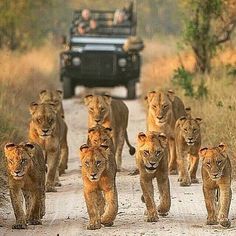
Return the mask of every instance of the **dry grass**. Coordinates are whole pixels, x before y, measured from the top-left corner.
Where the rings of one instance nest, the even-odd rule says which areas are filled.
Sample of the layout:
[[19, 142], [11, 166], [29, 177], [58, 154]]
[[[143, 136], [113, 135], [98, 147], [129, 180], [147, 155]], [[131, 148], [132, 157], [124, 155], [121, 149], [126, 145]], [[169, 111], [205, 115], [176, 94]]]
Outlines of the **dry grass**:
[[[5, 142], [27, 139], [27, 125], [29, 117], [29, 113], [28, 109], [30, 102], [37, 100], [37, 97], [40, 90], [44, 88], [58, 88], [59, 84], [59, 78], [57, 73], [58, 69], [58, 50], [48, 43], [44, 47], [24, 53], [18, 53], [5, 50], [0, 51], [0, 145], [1, 151]], [[4, 179], [4, 163], [0, 162], [0, 205], [1, 203], [1, 198], [4, 192], [2, 182]], [[0, 152], [1, 156], [3, 156], [2, 152]], [[0, 159], [4, 161], [4, 158]]]
[[[194, 98], [189, 98], [184, 96], [184, 92], [179, 88], [174, 88], [176, 94], [182, 98], [186, 106], [191, 106], [194, 117], [201, 117], [203, 120], [202, 129], [203, 145], [209, 146], [216, 145], [221, 142], [227, 143], [233, 165], [235, 170], [236, 164], [236, 124], [235, 120], [236, 114], [236, 101], [235, 90], [236, 82], [235, 78], [228, 78], [224, 65], [231, 64], [236, 66], [236, 49], [231, 46], [221, 52], [214, 61], [214, 66], [215, 68], [210, 76], [205, 79], [208, 90], [208, 98], [206, 99], [197, 100]], [[171, 82], [174, 70], [179, 67], [182, 63], [186, 69], [191, 70], [194, 68], [194, 59], [190, 52], [183, 52], [179, 53], [171, 48], [167, 51], [159, 50], [160, 43], [156, 43], [156, 48], [152, 42], [150, 48], [155, 48], [158, 56], [153, 53], [153, 57], [150, 63], [144, 64], [142, 74], [142, 87], [144, 94], [149, 90], [161, 88], [164, 89], [169, 88], [173, 88], [173, 84]], [[200, 79], [196, 78], [196, 83], [199, 83]], [[233, 172], [235, 178], [236, 176], [236, 171]], [[149, 45], [145, 48], [149, 51]], [[169, 53], [171, 50], [172, 54]], [[161, 46], [162, 48], [166, 46]]]

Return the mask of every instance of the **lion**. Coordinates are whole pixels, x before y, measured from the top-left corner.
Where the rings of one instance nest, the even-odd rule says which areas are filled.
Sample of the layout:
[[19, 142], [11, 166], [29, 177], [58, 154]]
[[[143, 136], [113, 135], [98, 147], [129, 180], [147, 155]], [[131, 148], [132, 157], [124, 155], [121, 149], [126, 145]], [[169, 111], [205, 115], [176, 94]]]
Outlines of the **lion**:
[[[168, 158], [167, 141], [167, 137], [163, 133], [159, 133], [154, 131], [148, 131], [146, 134], [141, 131], [138, 135], [137, 145], [136, 160], [137, 166], [139, 170], [140, 176], [140, 182], [143, 193], [142, 200], [146, 203], [147, 211], [147, 222], [156, 222], [158, 219], [158, 213], [163, 216], [167, 215], [171, 205], [170, 191], [170, 187], [168, 175]], [[154, 191], [152, 181], [155, 178], [157, 182], [160, 195], [160, 205], [156, 208], [154, 197]]]
[[[226, 152], [227, 147], [222, 142], [219, 146], [210, 148], [202, 148], [199, 152], [202, 159], [202, 168], [201, 170], [202, 174], [203, 186], [203, 190], [205, 201], [206, 206], [208, 214], [207, 221], [207, 225], [214, 225], [220, 223], [221, 226], [226, 227], [230, 227], [231, 223], [228, 217], [232, 196], [231, 185], [231, 174], [232, 170], [230, 160], [228, 155]], [[218, 205], [217, 203], [217, 199], [215, 198], [217, 191], [219, 200]], [[219, 208], [217, 213], [216, 204]]]
[[[11, 200], [15, 215], [16, 219], [16, 223], [12, 225], [12, 229], [23, 229], [27, 228], [27, 224], [36, 225], [42, 224], [41, 220], [45, 214], [45, 178], [46, 168], [44, 156], [43, 151], [40, 146], [35, 143], [21, 143], [19, 144], [7, 143], [4, 149], [7, 162], [8, 181], [10, 193]], [[26, 216], [23, 209], [22, 196], [22, 192], [25, 199]]]
[[147, 131], [153, 131], [162, 132], [166, 134], [168, 138], [169, 165], [169, 174], [177, 174], [177, 160], [175, 144], [175, 137], [174, 132], [176, 120], [182, 116], [185, 116], [186, 114], [185, 108], [183, 103], [179, 97], [175, 96], [175, 94], [171, 89], [167, 93], [160, 91], [153, 91], [149, 92], [145, 98], [147, 102], [148, 106], [147, 119]]
[[62, 118], [57, 112], [55, 105], [51, 104], [40, 104], [33, 102], [30, 106], [31, 120], [29, 126], [29, 140], [38, 144], [42, 147], [45, 152], [46, 157], [48, 166], [47, 178], [46, 183], [46, 192], [56, 192], [55, 183], [57, 171], [61, 172], [63, 169], [58, 170], [60, 164], [60, 160], [68, 160], [67, 130], [67, 126]]
[[105, 127], [112, 128], [112, 136], [115, 149], [115, 157], [117, 165], [117, 170], [120, 171], [121, 169], [122, 159], [121, 157], [124, 143], [124, 139], [129, 147], [129, 153], [133, 156], [135, 152], [135, 148], [130, 144], [127, 133], [128, 119], [129, 110], [123, 101], [113, 99], [108, 95], [87, 95], [84, 99], [85, 104], [88, 108], [88, 127], [90, 128], [96, 125], [101, 125]]
[[63, 95], [61, 94], [63, 94], [61, 90], [43, 90], [39, 93], [40, 103], [51, 103], [55, 104], [56, 108], [58, 112], [64, 120], [65, 117], [64, 112], [64, 111], [62, 103]]
[[116, 167], [110, 157], [111, 150], [108, 146], [102, 145], [98, 147], [91, 147], [85, 144], [80, 147], [80, 157], [82, 165], [82, 176], [84, 188], [84, 195], [85, 199], [90, 220], [87, 229], [92, 230], [101, 228], [101, 223], [105, 226], [112, 226], [117, 214], [118, 210], [118, 201], [116, 185], [115, 180], [115, 175]]
[[180, 117], [177, 121], [175, 127], [175, 136], [176, 148], [178, 168], [179, 176], [180, 186], [189, 186], [193, 183], [199, 183], [198, 178], [197, 180], [196, 173], [198, 168], [199, 160], [199, 151], [201, 144], [201, 134], [200, 125], [203, 119], [199, 118], [192, 118], [190, 113], [186, 116]]
[[[65, 118], [63, 106], [62, 101], [62, 91], [60, 90], [42, 90], [39, 94], [39, 103], [53, 104], [55, 106], [58, 113], [63, 119]], [[65, 171], [68, 167], [68, 154], [66, 155], [62, 155], [62, 158], [60, 159], [59, 168], [59, 175], [61, 175], [65, 173]], [[68, 153], [68, 150], [67, 151]]]

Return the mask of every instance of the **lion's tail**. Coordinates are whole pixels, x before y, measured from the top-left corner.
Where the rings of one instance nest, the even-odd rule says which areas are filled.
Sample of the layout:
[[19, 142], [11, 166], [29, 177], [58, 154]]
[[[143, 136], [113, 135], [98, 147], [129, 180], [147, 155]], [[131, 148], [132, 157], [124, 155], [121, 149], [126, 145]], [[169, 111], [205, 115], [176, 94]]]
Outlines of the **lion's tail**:
[[125, 134], [125, 140], [129, 148], [129, 151], [130, 155], [134, 155], [136, 150], [135, 149], [130, 143], [128, 138], [128, 134], [126, 129]]

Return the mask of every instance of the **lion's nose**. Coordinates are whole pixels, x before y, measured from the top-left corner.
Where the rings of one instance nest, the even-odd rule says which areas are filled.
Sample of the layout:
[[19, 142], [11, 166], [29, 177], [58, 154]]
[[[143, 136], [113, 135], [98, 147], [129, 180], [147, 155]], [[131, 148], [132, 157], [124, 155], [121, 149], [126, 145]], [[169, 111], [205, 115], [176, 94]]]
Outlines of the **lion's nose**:
[[158, 118], [159, 120], [163, 118], [163, 116], [157, 116], [157, 120]]
[[50, 130], [48, 129], [42, 129], [43, 132], [46, 133]]
[[95, 119], [95, 120], [97, 123], [101, 121], [100, 119]]
[[213, 176], [216, 177], [218, 176], [218, 173], [213, 173]]
[[19, 170], [15, 170], [15, 174], [18, 174], [22, 171]]
[[154, 166], [155, 164], [155, 162], [149, 162], [151, 166]]
[[93, 173], [92, 172], [91, 177], [95, 178], [93, 177], [96, 177], [96, 175], [97, 174]]

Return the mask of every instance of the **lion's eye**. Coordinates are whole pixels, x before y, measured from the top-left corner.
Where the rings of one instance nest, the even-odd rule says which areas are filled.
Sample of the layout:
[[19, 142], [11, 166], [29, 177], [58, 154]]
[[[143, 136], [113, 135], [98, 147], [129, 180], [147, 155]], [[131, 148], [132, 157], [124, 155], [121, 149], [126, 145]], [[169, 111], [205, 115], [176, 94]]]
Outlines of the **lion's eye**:
[[187, 132], [187, 129], [185, 127], [184, 131]]
[[156, 105], [152, 105], [152, 108], [156, 109], [157, 106]]
[[25, 164], [27, 161], [27, 159], [22, 159], [21, 162], [23, 164]]
[[14, 162], [14, 161], [10, 159], [7, 161], [11, 164], [15, 163]]
[[217, 161], [217, 165], [221, 165], [222, 164], [222, 160], [218, 160], [220, 161]]
[[37, 120], [38, 123], [41, 123], [42, 121], [41, 117], [40, 119], [39, 117]]
[[88, 168], [89, 165], [89, 162], [87, 161], [86, 160], [85, 164]]
[[149, 156], [149, 151], [148, 150], [144, 150], [144, 152], [143, 150], [144, 156]]
[[198, 129], [193, 129], [193, 132], [196, 132], [197, 130]]
[[165, 109], [169, 108], [168, 107], [168, 105], [166, 104], [162, 107]]
[[101, 111], [104, 111], [106, 109], [103, 107], [102, 106]]
[[206, 162], [206, 164], [209, 168], [210, 166], [210, 162]]
[[101, 161], [98, 161], [96, 163], [98, 167], [101, 163]]
[[90, 110], [89, 111], [93, 112], [94, 110], [92, 107], [88, 109]]
[[161, 151], [159, 150], [157, 151], [156, 152], [156, 156], [159, 156], [161, 153]]
[[53, 119], [49, 119], [48, 123], [49, 121], [50, 125], [53, 121]]

